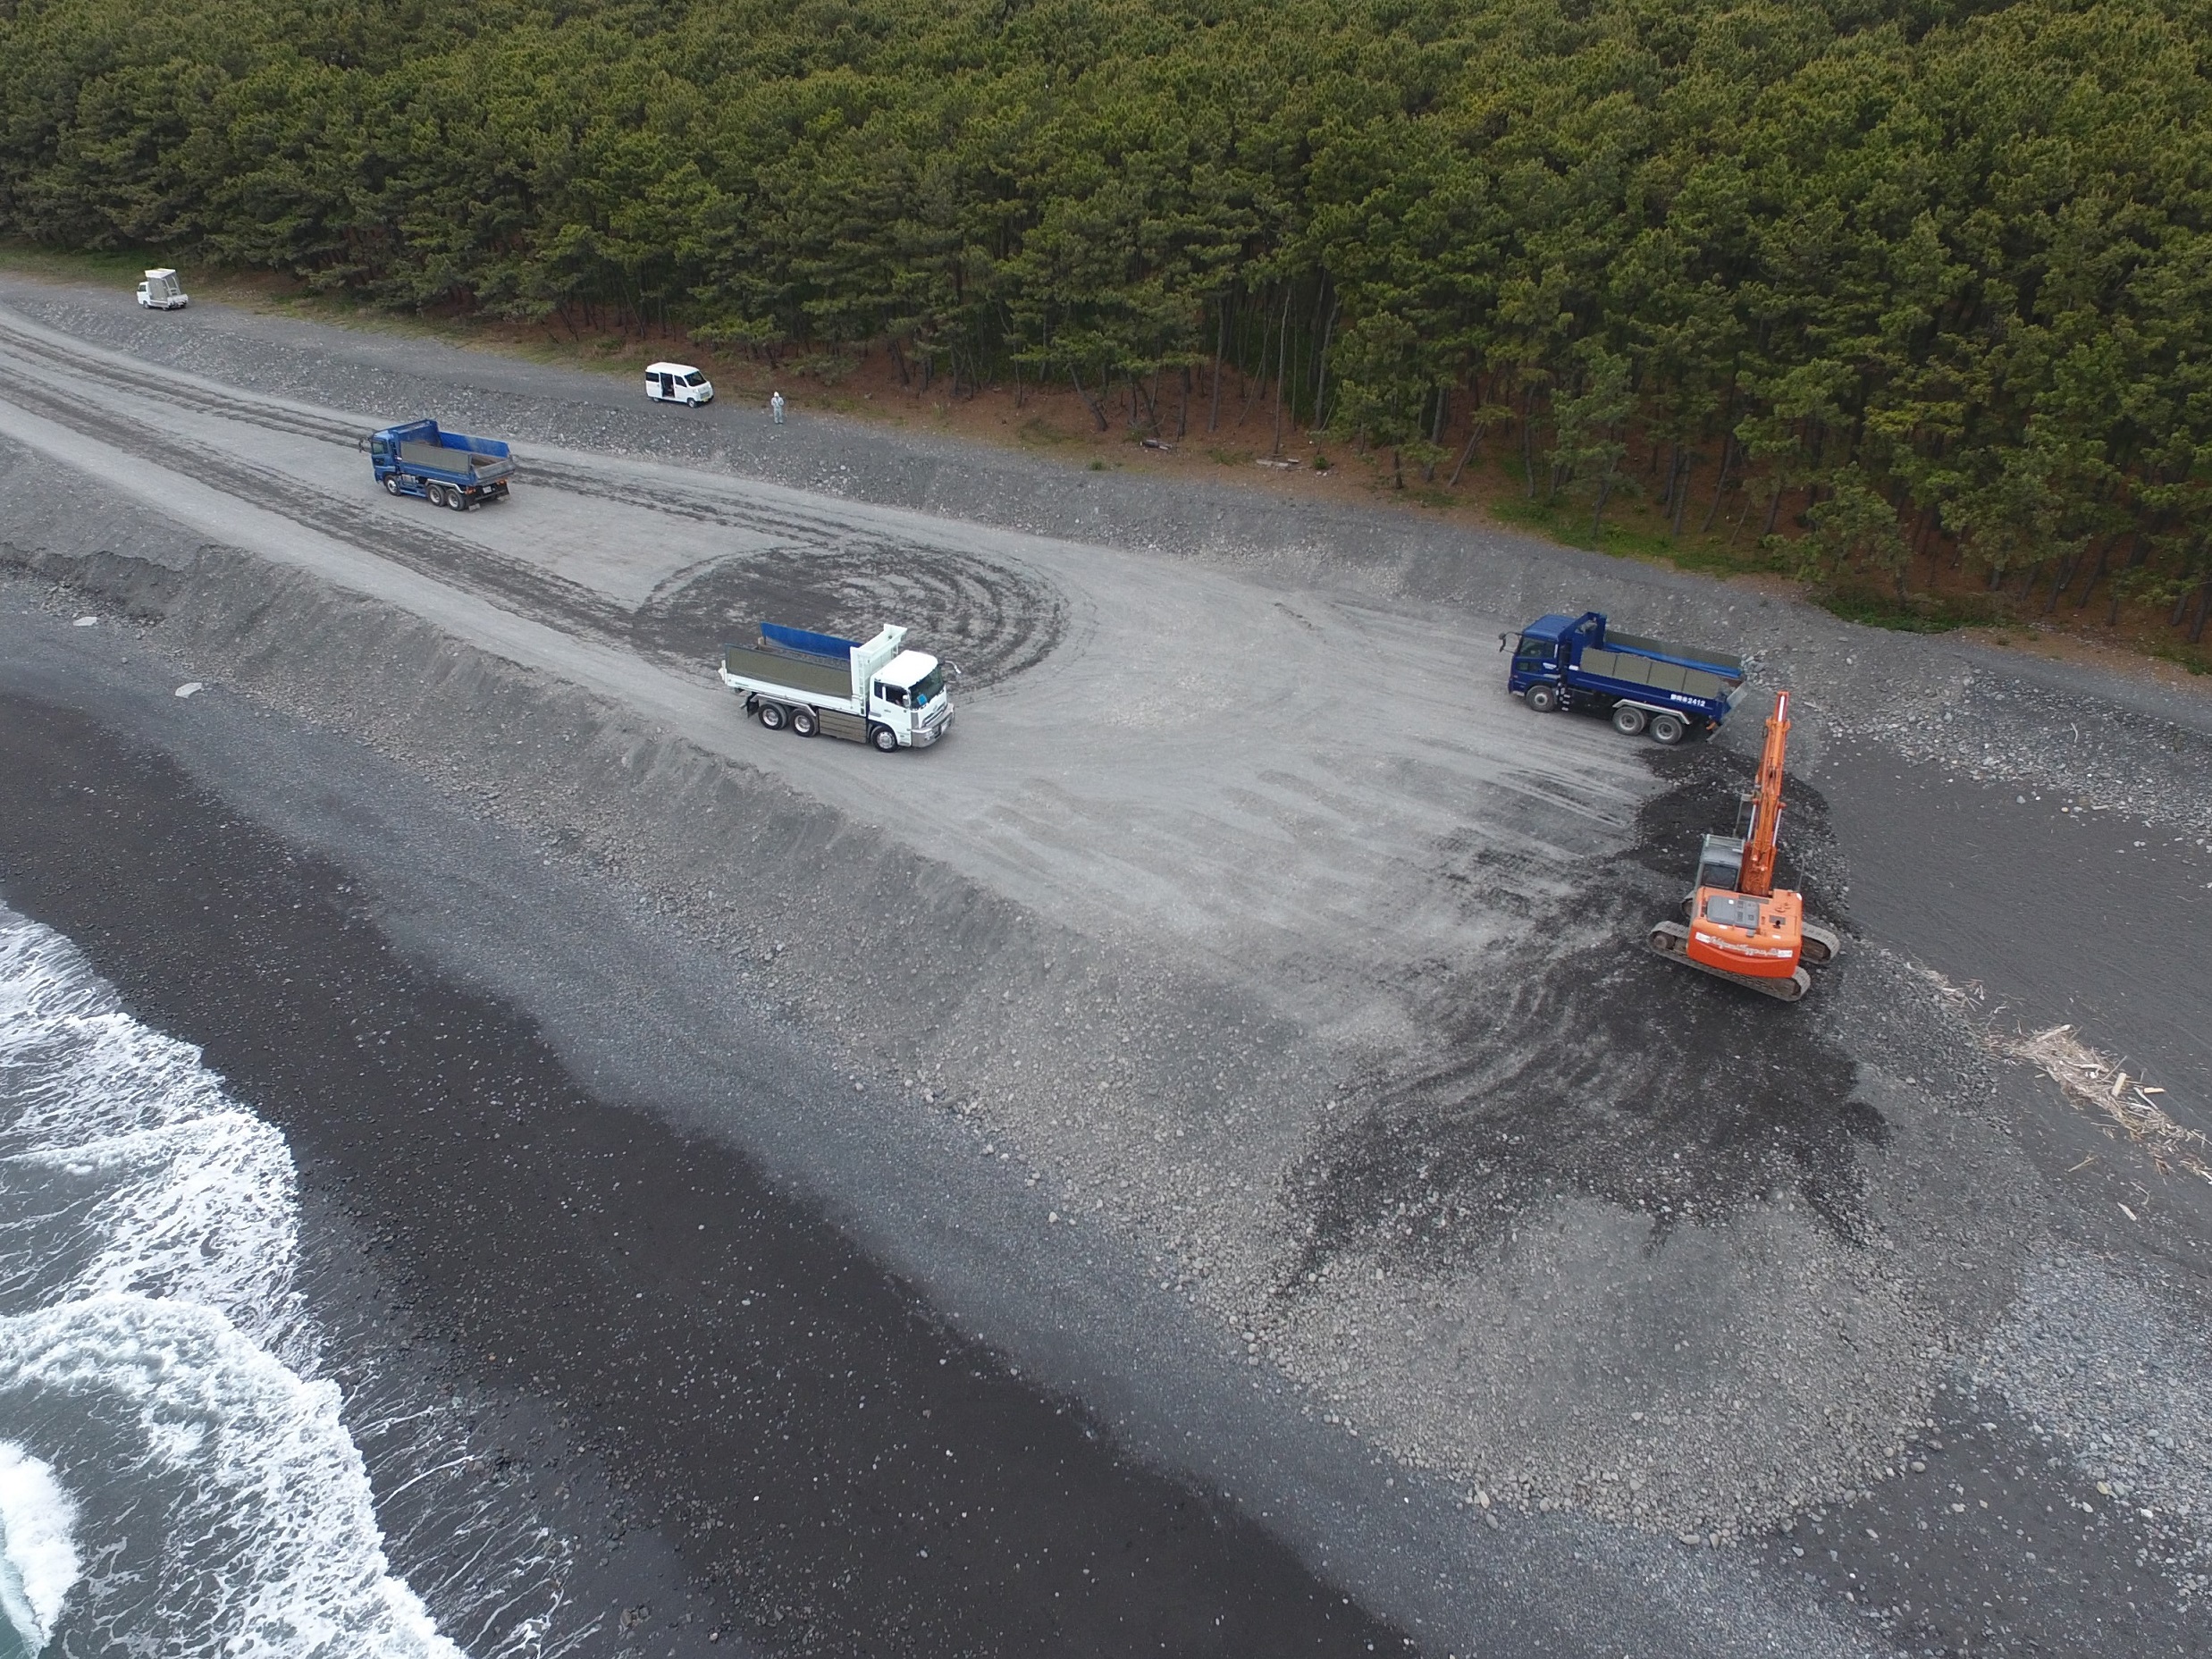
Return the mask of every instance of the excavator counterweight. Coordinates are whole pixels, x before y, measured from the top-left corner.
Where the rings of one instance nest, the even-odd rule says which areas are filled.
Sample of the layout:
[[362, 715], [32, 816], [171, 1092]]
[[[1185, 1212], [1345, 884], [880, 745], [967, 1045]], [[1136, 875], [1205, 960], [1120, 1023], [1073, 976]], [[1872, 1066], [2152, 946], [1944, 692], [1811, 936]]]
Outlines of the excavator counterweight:
[[1753, 791], [1744, 799], [1749, 816], [1741, 837], [1705, 836], [1702, 845], [1694, 889], [1685, 903], [1685, 922], [1661, 921], [1652, 928], [1647, 942], [1657, 954], [1781, 1000], [1796, 1001], [1812, 986], [1806, 964], [1820, 965], [1832, 959], [1841, 944], [1834, 931], [1804, 920], [1801, 894], [1774, 888], [1789, 717], [1787, 691], [1778, 693]]

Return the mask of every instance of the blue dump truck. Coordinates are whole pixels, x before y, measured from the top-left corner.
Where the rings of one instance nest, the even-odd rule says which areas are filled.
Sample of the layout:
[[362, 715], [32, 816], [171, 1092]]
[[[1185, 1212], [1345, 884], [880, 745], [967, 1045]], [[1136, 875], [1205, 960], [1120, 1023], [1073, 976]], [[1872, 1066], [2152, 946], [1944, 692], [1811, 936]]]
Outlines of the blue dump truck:
[[389, 494], [423, 496], [434, 504], [462, 512], [479, 503], [506, 498], [516, 466], [506, 442], [442, 431], [434, 420], [425, 419], [373, 433], [368, 445], [375, 477]]
[[1501, 635], [1501, 649], [1513, 645], [1508, 690], [1523, 697], [1531, 710], [1542, 712], [1563, 710], [1608, 713], [1616, 728], [1629, 736], [1645, 732], [1661, 745], [1678, 744], [1693, 730], [1716, 730], [1744, 694], [1745, 665], [1736, 655], [1609, 630], [1605, 615], [1592, 611], [1576, 618], [1552, 613], [1527, 625], [1517, 638]]

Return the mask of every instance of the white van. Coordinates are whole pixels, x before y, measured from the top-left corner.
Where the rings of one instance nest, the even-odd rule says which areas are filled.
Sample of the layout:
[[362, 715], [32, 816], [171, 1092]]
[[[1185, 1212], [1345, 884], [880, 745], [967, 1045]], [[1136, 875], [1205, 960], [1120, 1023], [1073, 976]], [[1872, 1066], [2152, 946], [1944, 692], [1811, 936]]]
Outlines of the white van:
[[697, 406], [711, 402], [715, 395], [711, 383], [695, 367], [673, 362], [658, 362], [649, 366], [645, 372], [648, 396], [651, 400]]
[[164, 268], [147, 269], [144, 281], [137, 288], [137, 301], [143, 307], [166, 310], [184, 307], [189, 305], [189, 298], [181, 290], [175, 269]]

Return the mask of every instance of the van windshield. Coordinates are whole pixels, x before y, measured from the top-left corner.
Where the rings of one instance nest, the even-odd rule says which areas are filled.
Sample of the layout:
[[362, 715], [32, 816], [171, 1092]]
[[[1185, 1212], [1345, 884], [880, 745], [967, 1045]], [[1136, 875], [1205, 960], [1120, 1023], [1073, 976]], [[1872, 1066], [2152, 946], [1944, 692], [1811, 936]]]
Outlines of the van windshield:
[[912, 705], [917, 709], [924, 707], [944, 693], [945, 680], [943, 669], [940, 664], [912, 686]]
[[696, 387], [703, 383], [703, 377], [696, 371], [677, 376], [677, 383], [684, 387]]

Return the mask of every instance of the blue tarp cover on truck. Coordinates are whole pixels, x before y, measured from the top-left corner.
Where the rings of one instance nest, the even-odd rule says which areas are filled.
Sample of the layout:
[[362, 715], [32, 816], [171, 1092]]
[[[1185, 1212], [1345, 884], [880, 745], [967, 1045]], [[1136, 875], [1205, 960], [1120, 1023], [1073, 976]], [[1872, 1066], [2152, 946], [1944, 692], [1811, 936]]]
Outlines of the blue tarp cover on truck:
[[859, 648], [859, 643], [824, 634], [765, 622], [759, 625], [761, 636], [771, 644], [810, 654], [840, 660], [848, 660], [852, 651]]

